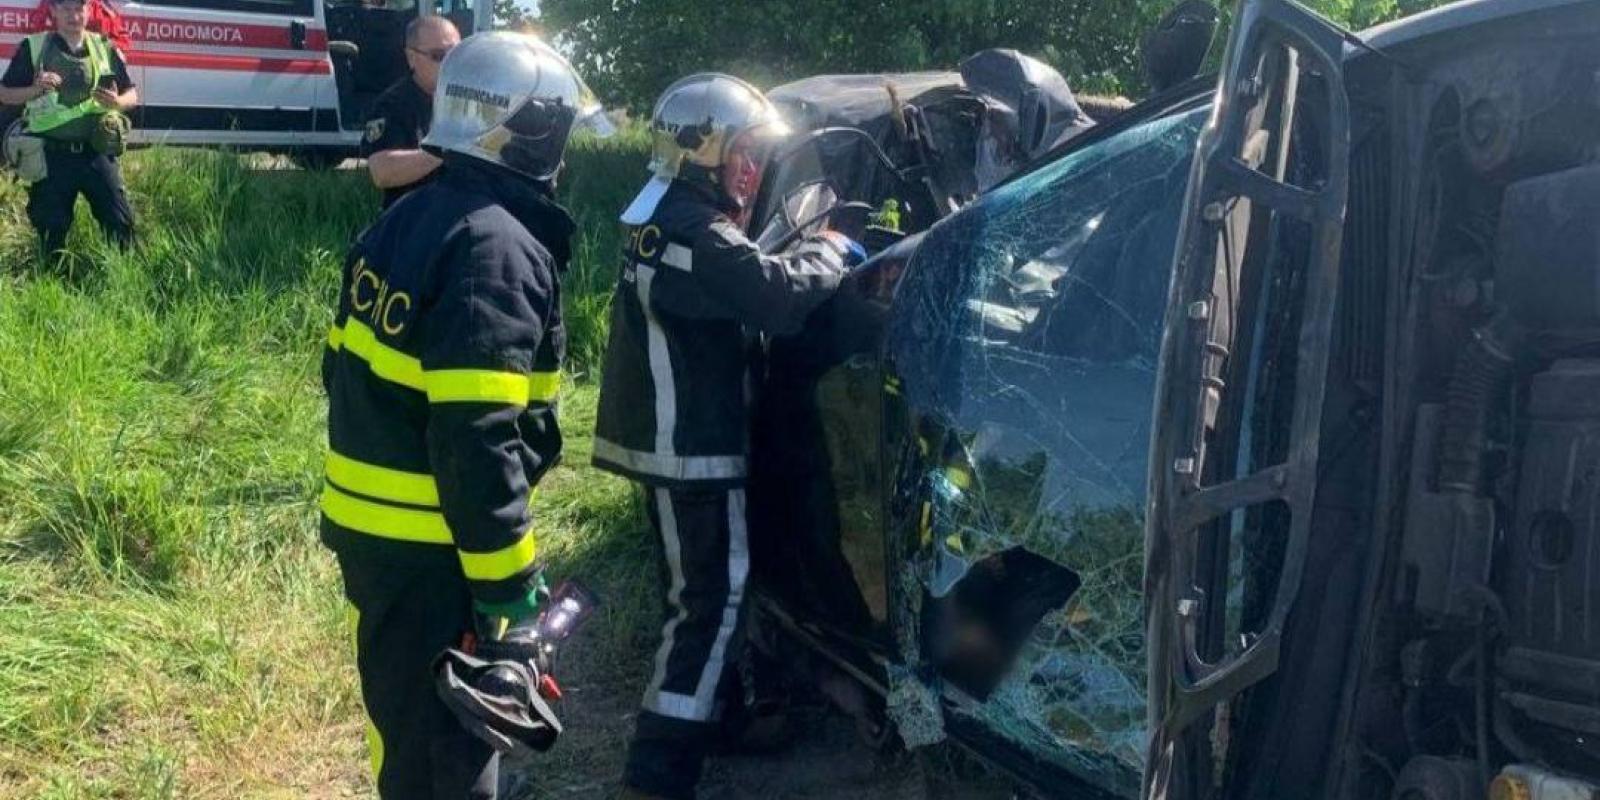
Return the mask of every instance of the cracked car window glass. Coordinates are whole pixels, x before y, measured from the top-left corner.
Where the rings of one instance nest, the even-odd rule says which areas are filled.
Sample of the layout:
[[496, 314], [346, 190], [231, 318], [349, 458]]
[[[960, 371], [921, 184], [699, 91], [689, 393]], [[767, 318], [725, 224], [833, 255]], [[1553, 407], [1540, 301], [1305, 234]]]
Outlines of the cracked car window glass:
[[891, 338], [891, 354], [912, 397], [928, 398], [912, 416], [926, 496], [915, 540], [904, 545], [921, 586], [901, 594], [919, 606], [904, 617], [921, 621], [914, 648], [967, 698], [956, 708], [1116, 794], [1137, 794], [1145, 741], [1145, 662], [1142, 599], [1144, 493], [1157, 357], [1177, 228], [1194, 145], [1208, 112], [1202, 108], [1145, 123], [1078, 152], [999, 189], [933, 232], [917, 253], [898, 300], [916, 305]]

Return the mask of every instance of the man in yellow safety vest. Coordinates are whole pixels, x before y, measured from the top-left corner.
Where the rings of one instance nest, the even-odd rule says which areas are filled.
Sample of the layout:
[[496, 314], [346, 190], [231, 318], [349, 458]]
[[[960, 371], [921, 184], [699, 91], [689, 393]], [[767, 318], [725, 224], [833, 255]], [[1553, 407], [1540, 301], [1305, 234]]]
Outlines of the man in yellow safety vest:
[[29, 189], [28, 216], [41, 238], [46, 254], [62, 250], [79, 193], [88, 199], [92, 213], [109, 238], [125, 246], [133, 240], [134, 218], [115, 157], [121, 153], [128, 122], [123, 114], [138, 104], [138, 94], [120, 51], [103, 35], [87, 32], [84, 0], [51, 0], [54, 31], [31, 35], [21, 42], [0, 82], [0, 104], [25, 105], [23, 117], [28, 133], [44, 140], [46, 174]]

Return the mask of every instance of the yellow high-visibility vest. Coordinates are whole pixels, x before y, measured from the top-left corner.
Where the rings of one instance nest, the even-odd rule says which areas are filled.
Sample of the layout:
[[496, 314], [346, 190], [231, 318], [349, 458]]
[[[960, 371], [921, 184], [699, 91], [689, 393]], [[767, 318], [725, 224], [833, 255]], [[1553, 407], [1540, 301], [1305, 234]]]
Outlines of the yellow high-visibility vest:
[[[93, 99], [93, 92], [101, 76], [111, 72], [110, 46], [104, 38], [94, 33], [85, 33], [84, 40], [87, 51], [88, 80], [90, 96], [71, 106], [61, 104], [58, 91], [52, 90], [29, 102], [24, 113], [29, 132], [38, 134], [50, 131], [84, 117], [102, 114], [109, 110]], [[42, 69], [46, 47], [51, 34], [45, 33], [27, 37], [35, 71]]]

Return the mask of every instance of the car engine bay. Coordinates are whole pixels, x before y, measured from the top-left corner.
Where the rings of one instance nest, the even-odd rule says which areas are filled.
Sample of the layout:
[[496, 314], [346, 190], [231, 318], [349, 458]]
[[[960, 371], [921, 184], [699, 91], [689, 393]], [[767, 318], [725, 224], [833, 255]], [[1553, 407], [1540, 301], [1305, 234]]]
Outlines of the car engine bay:
[[1402, 267], [1392, 281], [1387, 340], [1394, 448], [1386, 449], [1392, 493], [1377, 522], [1399, 532], [1386, 561], [1362, 668], [1363, 695], [1355, 724], [1364, 764], [1354, 796], [1438, 800], [1600, 797], [1600, 48], [1552, 26], [1537, 36], [1503, 37], [1445, 54], [1394, 94], [1394, 118], [1407, 120], [1412, 144], [1393, 148], [1413, 170], [1391, 179], [1404, 223], [1391, 226], [1390, 252]]

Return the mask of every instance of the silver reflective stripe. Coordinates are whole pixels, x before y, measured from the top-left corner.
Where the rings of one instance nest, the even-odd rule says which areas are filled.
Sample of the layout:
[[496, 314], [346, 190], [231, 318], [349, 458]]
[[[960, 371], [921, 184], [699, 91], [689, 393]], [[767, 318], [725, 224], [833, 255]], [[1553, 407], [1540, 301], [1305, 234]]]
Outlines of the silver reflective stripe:
[[695, 698], [691, 696], [667, 692], [659, 692], [655, 697], [654, 702], [647, 702], [646, 709], [663, 716], [678, 719], [701, 722], [709, 720], [709, 714], [702, 716], [698, 715]]
[[668, 520], [671, 508], [670, 493], [664, 489], [658, 489], [663, 536], [666, 541], [669, 567], [672, 571], [673, 587], [668, 600], [680, 611], [664, 628], [662, 649], [657, 655], [657, 670], [646, 696], [646, 708], [664, 716], [694, 721], [709, 720], [714, 709], [716, 694], [724, 668], [728, 646], [738, 625], [749, 568], [748, 536], [745, 521], [745, 495], [742, 489], [730, 490], [727, 495], [728, 517], [728, 590], [721, 622], [692, 696], [661, 691], [660, 687], [665, 674], [666, 659], [676, 627], [687, 614], [680, 602], [683, 583], [681, 557], [675, 519], [668, 535]]
[[670, 243], [666, 246], [660, 263], [684, 271], [692, 271], [693, 258], [692, 251], [687, 247], [674, 243]]
[[728, 555], [728, 593], [723, 615], [713, 646], [698, 683], [694, 699], [696, 711], [708, 719], [713, 709], [716, 691], [722, 675], [727, 648], [737, 626], [749, 570], [749, 553], [746, 523], [745, 493], [742, 488], [728, 491], [729, 542]]
[[651, 306], [651, 288], [655, 274], [654, 268], [640, 264], [636, 266], [638, 298], [647, 324], [648, 358], [654, 386], [655, 406], [655, 449], [657, 453], [671, 455], [675, 453], [674, 440], [676, 421], [676, 387], [666, 337]]
[[597, 437], [593, 441], [593, 455], [595, 459], [640, 474], [682, 481], [734, 479], [746, 476], [746, 460], [744, 456], [685, 456], [644, 452], [629, 449], [605, 439]]
[[690, 720], [679, 700], [680, 696], [662, 692], [668, 661], [675, 643], [675, 630], [688, 617], [688, 611], [682, 604], [681, 597], [685, 584], [682, 562], [681, 545], [678, 534], [676, 517], [669, 490], [659, 488], [654, 491], [665, 554], [671, 581], [668, 597], [669, 604], [677, 613], [664, 625], [661, 644], [656, 655], [655, 670], [646, 690], [643, 704], [646, 709], [665, 716]]
[[838, 272], [843, 268], [845, 251], [835, 241], [826, 237], [812, 237], [794, 249], [795, 257], [791, 259], [789, 271], [796, 275], [830, 275]]

